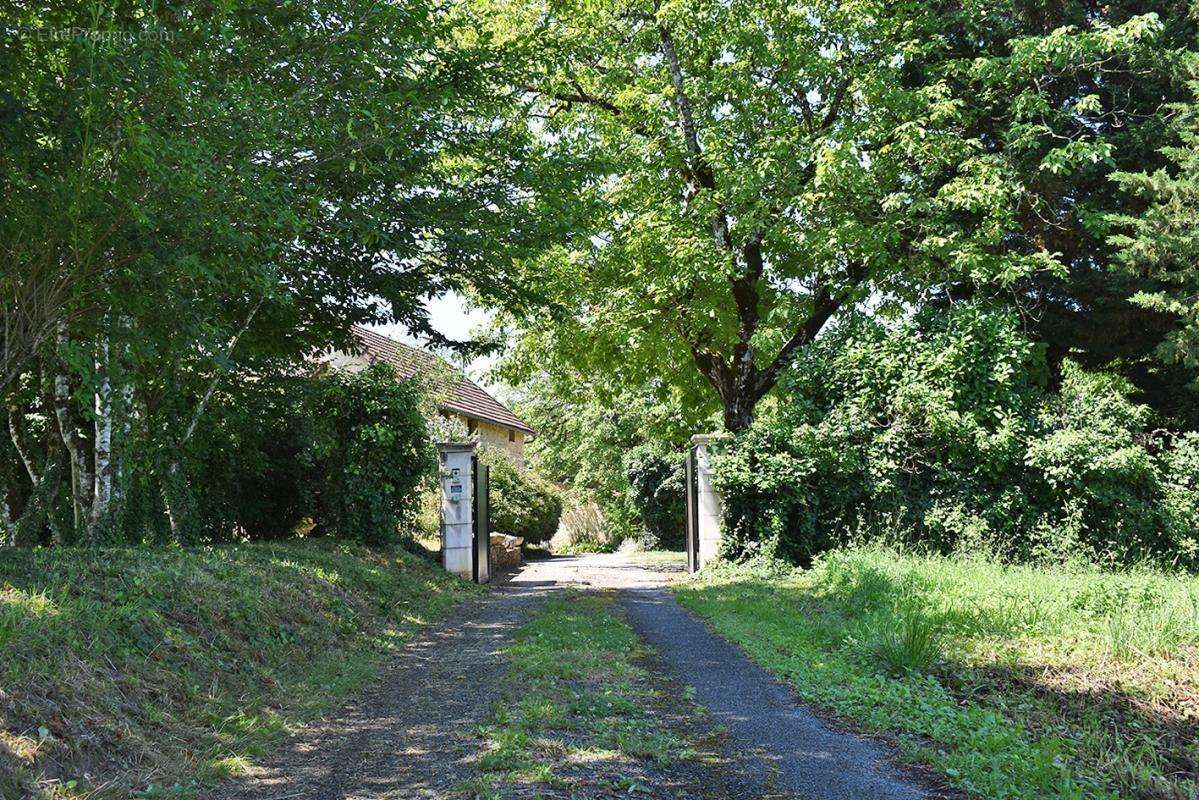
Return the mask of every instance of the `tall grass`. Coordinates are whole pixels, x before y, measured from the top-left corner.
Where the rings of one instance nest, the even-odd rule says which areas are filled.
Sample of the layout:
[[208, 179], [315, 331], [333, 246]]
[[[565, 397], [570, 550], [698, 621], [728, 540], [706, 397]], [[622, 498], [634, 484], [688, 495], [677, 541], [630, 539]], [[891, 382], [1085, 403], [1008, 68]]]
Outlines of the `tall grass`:
[[955, 639], [961, 644], [1034, 639], [1056, 650], [1091, 659], [1133, 660], [1177, 657], [1183, 649], [1199, 645], [1199, 578], [1147, 569], [1113, 572], [1085, 566], [1049, 567], [998, 564], [981, 558], [918, 557], [887, 550], [866, 548], [835, 552], [825, 557], [808, 575], [792, 578], [807, 585], [811, 593], [849, 617], [877, 619], [890, 631], [894, 620], [920, 619], [933, 627], [938, 635]]
[[920, 556], [874, 547], [829, 552], [806, 571], [718, 568], [679, 589], [679, 598], [768, 667], [791, 680], [801, 695], [876, 729], [896, 732], [907, 754], [939, 768], [953, 782], [976, 796], [1035, 798], [1072, 797], [1199, 798], [1199, 577], [1144, 569], [1115, 572], [1087, 566], [1009, 566], [981, 558]]
[[289, 725], [325, 710], [332, 701], [368, 680], [383, 653], [421, 623], [441, 616], [470, 586], [395, 548], [373, 548], [327, 540], [186, 549], [6, 549], [0, 562], [0, 798], [126, 798], [132, 796], [191, 797], [196, 784], [244, 766]]

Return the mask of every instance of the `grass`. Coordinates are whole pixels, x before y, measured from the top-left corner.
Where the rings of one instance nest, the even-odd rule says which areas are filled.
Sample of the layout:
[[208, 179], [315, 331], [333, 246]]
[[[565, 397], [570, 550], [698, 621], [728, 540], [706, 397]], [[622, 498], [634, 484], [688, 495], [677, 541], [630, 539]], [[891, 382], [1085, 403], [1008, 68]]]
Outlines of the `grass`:
[[486, 750], [477, 763], [479, 775], [470, 785], [462, 787], [463, 794], [473, 797], [537, 796], [540, 791], [566, 796], [600, 787], [615, 793], [633, 792], [653, 782], [645, 775], [647, 765], [666, 765], [691, 755], [686, 738], [666, 722], [655, 709], [663, 702], [641, 663], [646, 651], [609, 594], [563, 591], [552, 594], [517, 632], [506, 653], [510, 663], [501, 698], [481, 731]]
[[681, 600], [760, 663], [791, 683], [804, 699], [866, 729], [894, 736], [905, 758], [929, 765], [971, 796], [990, 798], [1137, 798], [1167, 800], [1199, 798], [1199, 579], [1144, 571], [1117, 573], [1094, 569], [1005, 566], [979, 560], [906, 556], [876, 548], [830, 553], [807, 572], [725, 567], [675, 588]]
[[673, 571], [680, 571], [686, 568], [686, 553], [679, 551], [657, 550], [639, 550], [628, 555], [629, 561], [652, 570], [659, 569], [665, 569]]
[[330, 540], [298, 541], [189, 549], [5, 550], [0, 565], [0, 797], [70, 798], [192, 797], [200, 787], [245, 767], [267, 751], [290, 726], [321, 714], [372, 677], [384, 655], [420, 625], [444, 615], [460, 596], [475, 589], [399, 549], [374, 549]]

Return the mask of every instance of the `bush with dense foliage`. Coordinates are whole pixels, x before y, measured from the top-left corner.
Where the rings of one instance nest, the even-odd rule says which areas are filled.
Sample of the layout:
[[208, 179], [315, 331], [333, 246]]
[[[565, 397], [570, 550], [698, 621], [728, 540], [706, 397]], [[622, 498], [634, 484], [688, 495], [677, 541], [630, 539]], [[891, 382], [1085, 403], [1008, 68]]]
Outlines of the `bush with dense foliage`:
[[1196, 438], [1153, 432], [1150, 411], [1132, 400], [1132, 386], [1111, 374], [1087, 372], [1067, 361], [1059, 381], [1051, 382], [1042, 347], [1025, 338], [1014, 315], [967, 303], [893, 324], [859, 318], [840, 327], [802, 358], [786, 379], [785, 392], [750, 430], [732, 439], [715, 461], [718, 484], [726, 495], [726, 555], [778, 554], [803, 563], [836, 544], [864, 536], [917, 543], [940, 551], [978, 550], [1008, 559], [1077, 557], [1120, 564], [1143, 560], [1192, 564], [1196, 558]]
[[664, 454], [652, 444], [644, 444], [626, 454], [624, 461], [629, 487], [630, 504], [639, 511], [642, 525], [641, 543], [648, 548], [681, 549], [684, 545], [685, 470], [682, 455], [678, 453]]
[[398, 535], [401, 526], [411, 523], [419, 509], [419, 485], [435, 470], [435, 456], [428, 434], [420, 386], [415, 381], [398, 381], [390, 367], [378, 366], [356, 374], [333, 373], [317, 381], [313, 408], [315, 434], [310, 452], [314, 470], [313, 515], [319, 531], [339, 537], [367, 541], [390, 541]]
[[528, 544], [547, 542], [557, 530], [563, 507], [561, 496], [554, 486], [531, 471], [519, 468], [507, 453], [497, 448], [483, 448], [480, 452], [482, 460], [490, 467], [490, 503], [491, 527], [493, 531], [523, 537]]
[[[436, 468], [418, 383], [398, 380], [388, 367], [373, 367], [358, 373], [331, 372], [314, 378], [294, 377], [258, 382], [242, 388], [235, 400], [213, 412], [213, 423], [197, 439], [190, 504], [194, 509], [196, 538], [213, 541], [291, 536], [306, 518], [315, 524], [312, 533], [370, 542], [392, 541], [412, 520], [419, 507], [419, 486]], [[139, 531], [142, 518], [128, 524], [131, 537]], [[145, 519], [159, 519], [160, 515], [146, 514]]]
[[[235, 384], [217, 396], [208, 425], [196, 434], [188, 460], [188, 503], [192, 517], [190, 527], [193, 539], [205, 541], [230, 541], [238, 539], [271, 539], [287, 537], [312, 513], [313, 464], [311, 446], [315, 433], [315, 416], [310, 409], [316, 392], [314, 382], [305, 376], [288, 377]], [[151, 480], [140, 482], [133, 506], [122, 515], [123, 541], [136, 542], [149, 528], [152, 538], [166, 538], [170, 533], [157, 507], [159, 491]]]

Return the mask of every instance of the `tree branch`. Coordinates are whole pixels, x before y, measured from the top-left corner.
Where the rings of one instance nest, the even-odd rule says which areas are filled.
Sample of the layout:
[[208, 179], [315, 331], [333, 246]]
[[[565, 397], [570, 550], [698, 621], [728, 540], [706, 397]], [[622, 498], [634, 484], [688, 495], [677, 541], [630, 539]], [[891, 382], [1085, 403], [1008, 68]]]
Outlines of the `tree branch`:
[[605, 111], [626, 123], [631, 130], [648, 139], [656, 138], [653, 132], [639, 124], [629, 122], [628, 117], [624, 110], [610, 100], [589, 93], [576, 83], [574, 83], [575, 92], [558, 92], [548, 91], [532, 86], [526, 86], [522, 87], [525, 92], [552, 99], [568, 106], [575, 104], [592, 106]]
[[746, 387], [754, 378], [755, 366], [753, 362], [752, 339], [760, 323], [758, 283], [765, 269], [762, 254], [762, 232], [755, 232], [743, 248], [745, 269], [730, 280], [730, 288], [738, 312], [738, 340], [734, 348], [731, 369], [738, 385]]
[[15, 400], [10, 400], [8, 406], [8, 423], [11, 440], [18, 455], [26, 470], [31, 482], [35, 488], [40, 484], [41, 478], [38, 474], [33, 462], [31, 454], [19, 425], [18, 418], [20, 409]]
[[[212, 377], [205, 391], [196, 407], [182, 436], [176, 445], [180, 447], [187, 443], [194, 432], [223, 375], [222, 371], [218, 370]], [[227, 344], [225, 356], [231, 355], [238, 342], [250, 326], [257, 313], [265, 301], [265, 294], [254, 305], [240, 327]]]
[[851, 83], [850, 79], [846, 77], [842, 81], [835, 92], [832, 100], [820, 124], [820, 130], [827, 130], [837, 119]]
[[813, 341], [828, 321], [844, 305], [844, 296], [850, 290], [860, 285], [866, 276], [866, 265], [861, 263], [851, 265], [849, 272], [850, 279], [842, 296], [833, 296], [824, 282], [818, 282], [813, 295], [811, 313], [786, 342], [769, 366], [759, 372], [756, 378], [754, 388], [755, 398], [760, 399], [775, 385], [782, 370], [789, 366], [799, 349]]
[[678, 333], [689, 348], [693, 361], [701, 373], [716, 390], [723, 402], [731, 389], [727, 367], [717, 354], [708, 347], [706, 341], [695, 335], [690, 322], [688, 312], [694, 293], [693, 286], [685, 293], [685, 297], [678, 305], [679, 315]]
[[[700, 188], [715, 191], [717, 187], [714, 171], [705, 158], [698, 136], [698, 132], [690, 99], [685, 88], [682, 70], [672, 34], [664, 24], [656, 22], [661, 44], [674, 92], [674, 102], [686, 149], [689, 154], [691, 163], [684, 176], [685, 180], [692, 182]], [[733, 249], [726, 211], [719, 203], [712, 222], [713, 236], [718, 246], [728, 250]], [[656, 3], [655, 11], [660, 10]]]

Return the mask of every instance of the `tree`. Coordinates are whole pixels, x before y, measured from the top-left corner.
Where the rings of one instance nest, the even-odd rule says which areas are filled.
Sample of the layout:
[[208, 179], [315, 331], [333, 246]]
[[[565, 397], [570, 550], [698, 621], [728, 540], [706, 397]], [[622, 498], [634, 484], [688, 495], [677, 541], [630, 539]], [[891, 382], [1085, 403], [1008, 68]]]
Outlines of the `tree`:
[[653, 483], [653, 471], [666, 462], [682, 467], [681, 453], [691, 433], [717, 410], [708, 398], [685, 400], [662, 383], [638, 393], [626, 389], [613, 395], [613, 387], [598, 376], [583, 375], [570, 361], [562, 360], [552, 342], [526, 330], [506, 352], [498, 365], [498, 373], [515, 391], [516, 410], [538, 433], [525, 449], [533, 469], [566, 489], [562, 495], [571, 508], [596, 507], [604, 540], [611, 543], [651, 534], [647, 539], [659, 543], [663, 536], [653, 525], [662, 517], [644, 503], [663, 482]]
[[[1189, 0], [1073, 1], [1057, 3], [989, 2], [968, 4], [951, 31], [950, 57], [958, 63], [950, 77], [956, 96], [962, 99], [964, 135], [978, 140], [1021, 188], [1021, 201], [1008, 238], [1012, 248], [1043, 247], [1056, 254], [1061, 270], [1034, 272], [1002, 294], [1018, 308], [1029, 330], [1046, 344], [1055, 376], [1066, 356], [1092, 368], [1117, 369], [1137, 384], [1141, 398], [1169, 417], [1198, 422], [1184, 389], [1189, 369], [1161, 362], [1159, 346], [1179, 327], [1179, 317], [1163, 308], [1150, 308], [1131, 301], [1140, 293], [1155, 293], [1164, 288], [1155, 275], [1123, 268], [1109, 239], [1108, 213], [1139, 214], [1144, 202], [1131, 194], [1114, 191], [1109, 177], [1116, 171], [1152, 171], [1166, 164], [1160, 149], [1171, 141], [1169, 107], [1187, 98], [1186, 65], [1199, 43], [1199, 18]], [[987, 288], [964, 285], [953, 288], [955, 298]]]
[[222, 383], [233, 370], [263, 374], [294, 371], [296, 362], [322, 347], [345, 344], [355, 323], [395, 321], [433, 337], [422, 300], [447, 289], [468, 290], [496, 304], [520, 304], [506, 264], [536, 237], [522, 176], [528, 131], [496, 123], [506, 96], [495, 90], [488, 66], [502, 60], [489, 42], [472, 35], [466, 9], [418, 1], [380, 4], [363, 0], [324, 0], [308, 7], [222, 5], [188, 8], [143, 2], [67, 3], [49, 1], [22, 8], [0, 56], [0, 124], [6, 145], [0, 155], [5, 261], [0, 290], [45, 263], [46, 287], [69, 287], [61, 302], [5, 305], [5, 319], [36, 316], [35, 336], [7, 337], [4, 346], [16, 355], [3, 373], [55, 387], [51, 394], [22, 395], [17, 427], [49, 412], [71, 476], [68, 482], [78, 535], [87, 542], [102, 539], [134, 470], [161, 489], [177, 538], [184, 541], [188, 483], [184, 455]]
[[[964, 85], [1001, 93], [1013, 70], [1045, 70], [1063, 56], [1085, 60], [1144, 49], [1156, 29], [1153, 18], [1137, 18], [1103, 33], [1059, 31], [1051, 45], [1004, 39], [1004, 52], [981, 61], [958, 50], [980, 8], [944, 10], [933, 3], [644, 1], [607, 7], [567, 1], [503, 10], [504, 33], [529, 42], [526, 98], [539, 129], [586, 171], [583, 186], [565, 214], [586, 222], [585, 237], [564, 241], [535, 262], [536, 285], [559, 304], [560, 315], [538, 321], [568, 358], [633, 386], [665, 380], [693, 392], [697, 376], [719, 397], [727, 430], [746, 429], [758, 402], [775, 387], [780, 374], [838, 312], [868, 300], [879, 308], [901, 308], [957, 284], [1010, 287], [1034, 274], [1064, 271], [1058, 252], [1034, 237], [1018, 237], [1022, 216], [1030, 212], [1027, 188], [979, 127]], [[1103, 145], [1081, 136], [1050, 147], [1043, 158], [1068, 163], [1100, 157]]]
[[[1199, 365], [1199, 253], [1199, 104], [1193, 101], [1172, 106], [1178, 142], [1161, 150], [1172, 164], [1152, 172], [1117, 172], [1111, 177], [1127, 194], [1149, 204], [1141, 214], [1113, 214], [1111, 220], [1117, 231], [1109, 239], [1119, 249], [1116, 262], [1135, 277], [1151, 279], [1155, 285], [1134, 295], [1131, 301], [1150, 311], [1175, 317], [1183, 321], [1158, 344], [1157, 355], [1168, 363], [1181, 363], [1192, 369]], [[1199, 98], [1199, 82], [1192, 82], [1192, 89]]]

